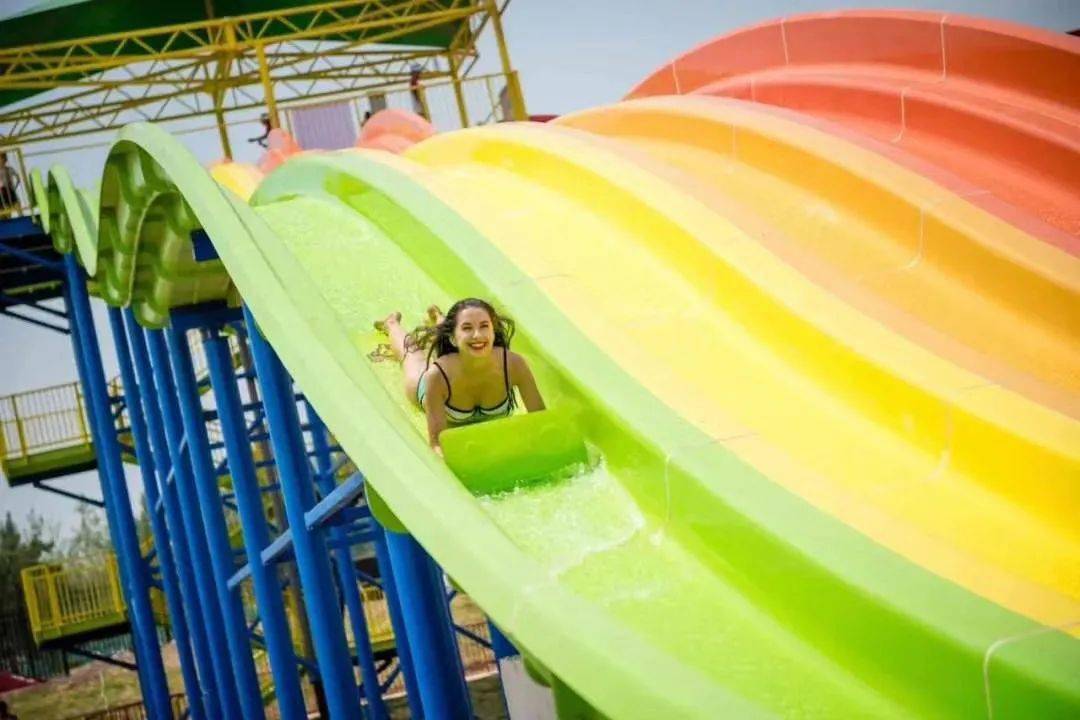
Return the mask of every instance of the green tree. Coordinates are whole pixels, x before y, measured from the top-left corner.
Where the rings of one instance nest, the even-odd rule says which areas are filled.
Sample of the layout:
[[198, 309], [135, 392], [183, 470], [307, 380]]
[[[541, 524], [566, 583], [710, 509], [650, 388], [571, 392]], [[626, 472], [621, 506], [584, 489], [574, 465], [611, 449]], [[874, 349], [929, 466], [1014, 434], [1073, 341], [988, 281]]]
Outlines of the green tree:
[[44, 561], [53, 549], [56, 542], [47, 538], [47, 529], [43, 518], [32, 510], [27, 519], [26, 527], [23, 531], [16, 525], [9, 511], [0, 527], [0, 614], [20, 612], [24, 605], [20, 576], [20, 571], [24, 568]]
[[71, 538], [67, 542], [64, 554], [68, 559], [85, 560], [95, 560], [113, 549], [111, 538], [102, 512], [92, 505], [81, 503], [77, 507], [79, 518], [79, 524]]
[[148, 541], [152, 536], [152, 528], [150, 519], [149, 508], [146, 495], [143, 493], [139, 504], [140, 510], [136, 525], [137, 534], [140, 546]]

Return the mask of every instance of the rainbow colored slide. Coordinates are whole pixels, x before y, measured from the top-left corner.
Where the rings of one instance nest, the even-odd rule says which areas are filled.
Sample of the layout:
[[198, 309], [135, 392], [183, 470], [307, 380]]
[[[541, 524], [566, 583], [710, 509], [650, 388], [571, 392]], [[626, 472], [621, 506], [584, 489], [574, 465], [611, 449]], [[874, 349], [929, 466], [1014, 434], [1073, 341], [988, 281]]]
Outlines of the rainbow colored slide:
[[[405, 526], [525, 653], [537, 675], [552, 684], [563, 718], [888, 717], [1066, 718], [1080, 716], [1080, 294], [1077, 190], [1080, 167], [1080, 40], [1001, 23], [918, 13], [856, 13], [798, 17], [752, 28], [698, 47], [643, 82], [627, 101], [539, 124], [509, 124], [434, 136], [397, 155], [367, 151], [294, 157], [257, 185], [249, 203], [215, 183], [174, 139], [150, 125], [127, 127], [108, 158], [97, 219], [57, 170], [50, 179], [50, 223], [76, 246], [107, 301], [133, 305], [142, 322], [160, 326], [172, 306], [240, 293], [289, 369], [368, 480], [384, 521]], [[429, 451], [394, 367], [370, 362], [372, 320], [398, 307], [418, 323], [423, 307], [468, 295], [492, 297], [523, 329], [515, 345], [533, 364], [551, 411], [460, 431], [447, 439], [449, 468]], [[179, 242], [195, 226], [207, 230], [223, 262], [197, 264]], [[154, 274], [135, 270], [146, 255], [157, 256]]]

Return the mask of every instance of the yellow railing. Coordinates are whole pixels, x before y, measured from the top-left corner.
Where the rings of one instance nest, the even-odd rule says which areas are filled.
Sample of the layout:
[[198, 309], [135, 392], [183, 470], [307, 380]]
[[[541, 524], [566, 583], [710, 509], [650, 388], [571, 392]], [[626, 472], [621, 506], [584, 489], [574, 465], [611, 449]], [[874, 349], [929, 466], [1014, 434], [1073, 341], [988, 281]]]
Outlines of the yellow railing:
[[[343, 96], [342, 100], [323, 100], [312, 102], [297, 100], [280, 104], [285, 112], [286, 129], [292, 131], [290, 110], [325, 102], [350, 102], [358, 121], [369, 111], [374, 112], [386, 108], [404, 109], [425, 116], [440, 132], [515, 119], [510, 97], [517, 82], [516, 71], [508, 75], [500, 73], [473, 76], [456, 81], [445, 79], [423, 82], [414, 88], [402, 84]], [[461, 103], [456, 99], [459, 91], [461, 95]]]
[[[62, 384], [0, 397], [0, 461], [25, 460], [33, 455], [59, 449], [91, 444], [86, 404], [79, 381]], [[197, 377], [202, 378], [207, 372], [206, 352], [196, 334], [191, 343], [193, 363]], [[119, 397], [124, 393], [121, 380], [118, 375], [108, 382], [109, 397]], [[125, 411], [117, 419], [117, 429], [122, 432], [129, 428]], [[211, 435], [211, 442], [221, 441], [220, 428], [207, 428]], [[230, 347], [234, 358], [238, 357], [238, 342], [234, 336], [230, 336]]]
[[[378, 649], [392, 642], [394, 637], [388, 609], [383, 591], [377, 587], [364, 585], [361, 589], [370, 642]], [[303, 634], [300, 624], [300, 612], [296, 604], [292, 601], [291, 596], [287, 596], [284, 605], [287, 623], [295, 652], [302, 657], [305, 653]], [[251, 619], [257, 614], [253, 587], [249, 581], [241, 585], [241, 596], [246, 615]], [[351, 624], [346, 623], [346, 636], [349, 643], [355, 643]]]
[[90, 435], [86, 412], [86, 405], [78, 381], [0, 397], [0, 460], [23, 459], [30, 455], [90, 443]]
[[[421, 85], [414, 89], [406, 89], [386, 94], [387, 106], [413, 110], [423, 109], [418, 113], [429, 119], [438, 130], [443, 131], [516, 119], [511, 102], [512, 89], [517, 81], [516, 71], [509, 74], [496, 73], [465, 78], [456, 83], [450, 79]], [[462, 104], [457, 103], [456, 91], [461, 92]]]
[[364, 585], [362, 589], [363, 606], [371, 642], [374, 646], [394, 640], [394, 636], [386, 600], [382, 589], [377, 587]]
[[[99, 628], [126, 622], [126, 604], [122, 593], [117, 559], [114, 553], [106, 553], [103, 558], [59, 564], [53, 563], [30, 566], [21, 571], [21, 579], [32, 632], [37, 643], [57, 638], [89, 632]], [[163, 593], [155, 588], [151, 590], [151, 601], [158, 624], [168, 623]]]
[[[145, 720], [151, 716], [142, 701], [119, 705], [114, 705], [101, 710], [97, 710], [74, 716], [68, 716], [64, 720]], [[170, 702], [173, 718], [187, 717], [188, 705], [188, 696], [184, 693], [173, 693], [170, 697]]]
[[104, 562], [37, 565], [22, 569], [21, 576], [32, 631], [35, 639], [39, 644], [43, 641], [123, 622], [127, 615], [121, 590], [115, 555], [109, 554]]

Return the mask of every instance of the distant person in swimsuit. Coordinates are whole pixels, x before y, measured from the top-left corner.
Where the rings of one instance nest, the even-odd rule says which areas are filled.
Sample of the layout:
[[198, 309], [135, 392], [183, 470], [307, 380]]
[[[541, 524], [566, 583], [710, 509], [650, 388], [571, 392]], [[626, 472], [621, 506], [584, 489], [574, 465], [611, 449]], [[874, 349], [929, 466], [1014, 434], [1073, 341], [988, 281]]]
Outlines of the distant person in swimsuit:
[[8, 163], [6, 153], [0, 151], [0, 217], [13, 213], [20, 206], [17, 192], [19, 185], [19, 177], [17, 173]]
[[268, 148], [268, 139], [273, 127], [268, 114], [262, 114], [260, 117], [260, 122], [263, 127], [263, 134], [259, 136], [248, 139], [248, 142], [253, 142], [264, 148]]
[[392, 356], [403, 364], [405, 395], [425, 412], [430, 446], [441, 455], [439, 436], [444, 429], [509, 417], [516, 407], [515, 388], [519, 391], [526, 410], [532, 412], [543, 410], [545, 406], [526, 360], [509, 349], [514, 330], [513, 322], [498, 315], [492, 306], [484, 300], [469, 298], [456, 302], [444, 316], [434, 305], [428, 310], [430, 325], [408, 334], [401, 325], [401, 312], [393, 313], [375, 326], [389, 335]]
[[426, 119], [431, 120], [427, 116], [426, 105], [421, 94], [421, 78], [423, 70], [422, 65], [415, 63], [410, 66], [410, 72], [409, 87], [412, 100], [413, 110], [416, 114]]

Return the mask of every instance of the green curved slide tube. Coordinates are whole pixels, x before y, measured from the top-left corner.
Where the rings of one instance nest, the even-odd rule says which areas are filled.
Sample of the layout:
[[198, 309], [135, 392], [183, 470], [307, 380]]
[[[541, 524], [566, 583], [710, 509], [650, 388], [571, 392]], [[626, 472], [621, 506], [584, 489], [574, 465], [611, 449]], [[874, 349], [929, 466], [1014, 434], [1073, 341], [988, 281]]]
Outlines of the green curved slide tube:
[[[99, 279], [102, 296], [149, 307], [143, 322], [167, 322], [167, 307], [208, 299], [243, 300], [298, 383], [387, 508], [553, 682], [563, 717], [659, 718], [787, 717], [986, 717], [989, 702], [995, 717], [1073, 717], [1080, 706], [1080, 650], [1076, 641], [999, 607], [903, 559], [759, 474], [652, 396], [605, 354], [484, 236], [425, 188], [420, 166], [383, 154], [346, 153], [295, 158], [266, 179], [248, 205], [214, 182], [177, 141], [150, 125], [124, 129], [101, 192], [101, 224], [114, 223], [109, 247], [95, 246], [94, 261], [116, 271]], [[444, 462], [428, 448], [420, 415], [401, 391], [400, 367], [367, 357], [381, 340], [371, 322], [397, 309], [419, 324], [423, 308], [467, 296], [487, 297], [520, 323], [514, 349], [529, 358], [550, 411], [446, 433]], [[155, 254], [180, 258], [167, 233], [139, 223], [114, 224], [151, 197], [175, 197], [164, 224], [205, 229], [221, 259], [162, 281], [154, 275]], [[63, 191], [48, 198], [52, 224], [75, 201]]]

